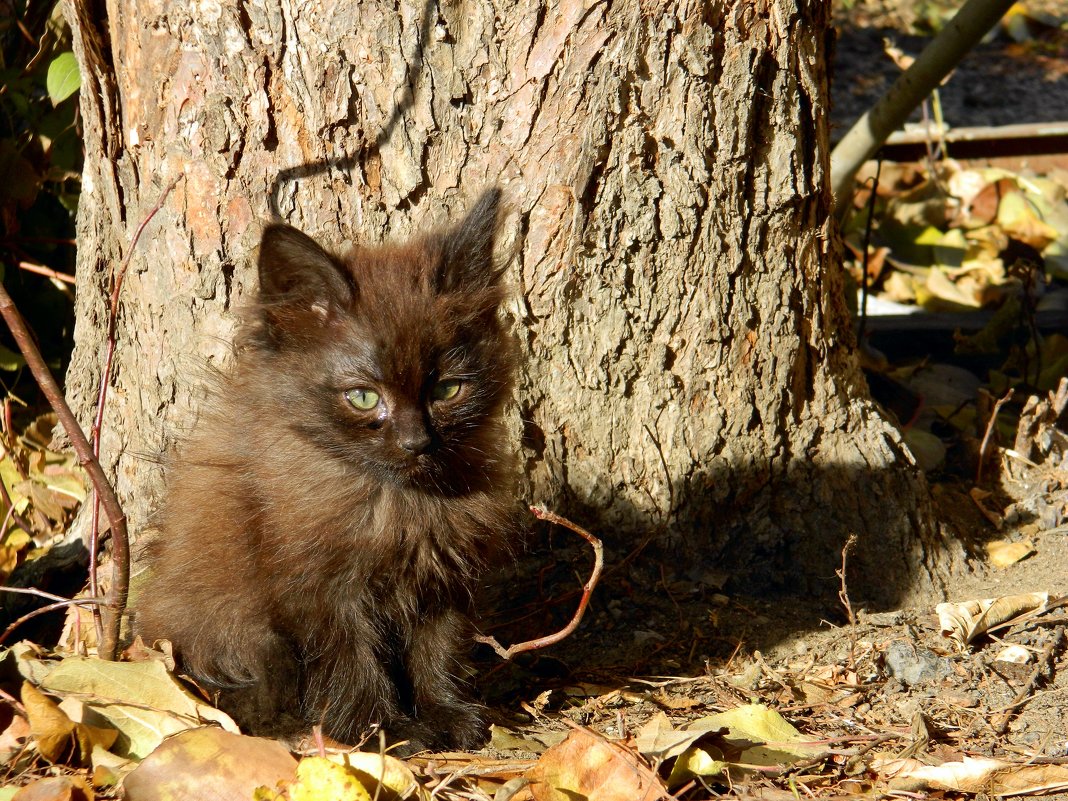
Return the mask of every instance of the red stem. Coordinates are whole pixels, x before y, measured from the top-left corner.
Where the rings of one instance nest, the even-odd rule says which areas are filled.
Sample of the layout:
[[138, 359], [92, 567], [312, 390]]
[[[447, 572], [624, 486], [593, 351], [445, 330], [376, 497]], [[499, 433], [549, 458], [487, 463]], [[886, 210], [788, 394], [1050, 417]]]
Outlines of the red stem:
[[553, 512], [532, 505], [529, 510], [539, 519], [563, 526], [582, 536], [593, 547], [595, 560], [591, 575], [583, 587], [583, 592], [576, 611], [571, 620], [566, 626], [555, 633], [528, 641], [518, 643], [505, 648], [492, 636], [476, 636], [475, 640], [491, 647], [498, 655], [507, 660], [520, 653], [540, 649], [559, 642], [575, 631], [581, 621], [590, 599], [592, 592], [598, 581], [603, 569], [603, 546], [602, 541], [580, 526]]
[[[126, 254], [118, 270], [113, 277], [108, 322], [106, 355], [99, 386], [96, 413], [91, 433], [93, 455], [99, 460], [101, 435], [106, 399], [117, 341], [116, 333], [120, 291], [134, 252], [144, 229], [159, 210], [168, 195], [183, 176], [179, 173], [161, 193], [156, 203], [143, 219], [136, 230]], [[101, 501], [99, 494], [94, 491], [91, 519], [89, 550], [89, 573], [90, 595], [95, 596], [99, 595], [97, 572], [99, 544], [99, 513]], [[104, 641], [99, 609], [94, 608], [93, 613], [99, 641]]]

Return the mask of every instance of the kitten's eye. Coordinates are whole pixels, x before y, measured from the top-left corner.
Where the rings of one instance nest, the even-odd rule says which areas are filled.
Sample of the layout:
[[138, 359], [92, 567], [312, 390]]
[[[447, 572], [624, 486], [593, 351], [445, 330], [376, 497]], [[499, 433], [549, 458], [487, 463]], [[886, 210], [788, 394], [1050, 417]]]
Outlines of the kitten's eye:
[[460, 390], [462, 381], [453, 379], [440, 381], [435, 384], [432, 390], [432, 396], [434, 400], [449, 400], [456, 397]]
[[380, 401], [379, 394], [371, 390], [365, 389], [355, 389], [344, 392], [344, 396], [354, 408], [363, 411], [368, 411], [377, 407]]

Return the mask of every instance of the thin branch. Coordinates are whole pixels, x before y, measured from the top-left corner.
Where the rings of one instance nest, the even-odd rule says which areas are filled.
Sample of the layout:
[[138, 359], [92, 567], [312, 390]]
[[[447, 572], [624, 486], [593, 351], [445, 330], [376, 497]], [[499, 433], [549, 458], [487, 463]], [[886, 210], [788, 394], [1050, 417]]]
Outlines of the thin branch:
[[[183, 175], [179, 173], [161, 193], [156, 203], [143, 219], [136, 230], [126, 254], [118, 270], [113, 276], [107, 332], [107, 349], [99, 386], [96, 413], [91, 433], [93, 456], [99, 460], [101, 436], [107, 394], [117, 342], [116, 330], [121, 287], [142, 233]], [[98, 567], [100, 494], [94, 492], [88, 549], [90, 558], [89, 571], [90, 594], [94, 596], [99, 594], [97, 571]], [[102, 620], [98, 609], [93, 609], [99, 643], [104, 641]], [[129, 569], [128, 563], [126, 569], [127, 578]]]
[[111, 526], [114, 559], [112, 586], [108, 595], [106, 637], [100, 645], [100, 656], [113, 661], [117, 651], [120, 620], [126, 604], [129, 580], [129, 546], [125, 516], [113, 489], [90, 444], [40, 353], [22, 317], [5, 288], [0, 283], [0, 312], [8, 326], [30, 370], [70, 439], [82, 467], [86, 470], [103, 505]]
[[876, 160], [876, 172], [872, 180], [871, 193], [869, 198], [868, 213], [864, 231], [863, 244], [861, 297], [859, 313], [859, 330], [857, 336], [858, 341], [863, 343], [867, 334], [868, 301], [870, 278], [868, 273], [869, 253], [874, 216], [882, 164], [882, 158]]
[[1042, 654], [1024, 686], [1019, 691], [1011, 704], [990, 724], [997, 735], [1003, 735], [1008, 729], [1009, 723], [1020, 707], [1029, 699], [1042, 676], [1054, 670], [1056, 657], [1065, 644], [1065, 628], [1059, 627], [1043, 650]]
[[476, 636], [475, 640], [491, 647], [503, 659], [508, 660], [517, 654], [546, 647], [558, 643], [574, 632], [581, 620], [588, 605], [592, 592], [598, 581], [603, 569], [603, 546], [601, 540], [591, 534], [585, 529], [555, 513], [532, 505], [529, 509], [538, 519], [566, 527], [584, 538], [593, 547], [595, 560], [591, 575], [583, 587], [583, 593], [575, 613], [570, 622], [558, 632], [532, 640], [518, 643], [505, 648], [492, 636]]
[[35, 617], [54, 611], [72, 606], [99, 606], [107, 603], [107, 599], [95, 598], [84, 598], [63, 600], [38, 608], [22, 616], [9, 625], [0, 636], [0, 644], [4, 643], [9, 635], [23, 623]]
[[25, 271], [45, 276], [62, 282], [70, 285], [74, 285], [76, 280], [75, 277], [66, 273], [62, 273], [46, 266], [24, 261], [18, 261], [18, 267]]
[[1014, 390], [1010, 388], [1004, 396], [996, 401], [987, 424], [984, 436], [979, 450], [975, 484], [980, 484], [984, 462], [985, 462], [987, 449], [992, 436], [993, 431], [996, 424], [997, 416], [1004, 405], [1014, 397]]

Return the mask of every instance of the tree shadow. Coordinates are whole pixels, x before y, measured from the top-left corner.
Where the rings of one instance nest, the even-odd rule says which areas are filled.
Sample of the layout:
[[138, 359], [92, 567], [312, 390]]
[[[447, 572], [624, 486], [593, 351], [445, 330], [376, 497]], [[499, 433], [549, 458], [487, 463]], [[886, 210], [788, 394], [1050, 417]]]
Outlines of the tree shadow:
[[[905, 482], [918, 480], [898, 470], [872, 470], [847, 465], [809, 466], [775, 477], [751, 466], [712, 466], [675, 487], [676, 510], [669, 521], [650, 531], [647, 510], [628, 509], [594, 532], [605, 541], [605, 571], [579, 630], [558, 645], [520, 657], [501, 668], [487, 650], [478, 657], [491, 676], [482, 689], [495, 701], [536, 686], [609, 677], [702, 674], [708, 664], [724, 664], [738, 651], [769, 650], [801, 633], [848, 623], [848, 610], [885, 611], [939, 597], [938, 582], [951, 569], [966, 569], [965, 546], [936, 519], [933, 508], [901, 508]], [[506, 645], [561, 629], [574, 611], [591, 563], [590, 549], [569, 531], [537, 524], [524, 553], [492, 577], [481, 609], [494, 609], [479, 624]], [[597, 519], [598, 513], [572, 497], [558, 510], [580, 524]], [[853, 533], [860, 535], [847, 554], [842, 581], [843, 549]]]
[[[280, 209], [280, 195], [286, 186], [301, 179], [324, 173], [332, 169], [347, 170], [363, 163], [366, 159], [378, 153], [383, 145], [388, 142], [405, 112], [413, 106], [419, 86], [418, 82], [425, 59], [425, 45], [430, 35], [433, 17], [430, 13], [434, 7], [434, 0], [425, 0], [419, 33], [410, 57], [405, 62], [411, 65], [410, 80], [402, 89], [403, 93], [373, 143], [364, 146], [360, 152], [306, 163], [282, 170], [276, 176], [272, 183], [269, 195], [269, 207], [273, 216], [279, 219], [283, 216]], [[357, 102], [353, 96], [351, 103]]]

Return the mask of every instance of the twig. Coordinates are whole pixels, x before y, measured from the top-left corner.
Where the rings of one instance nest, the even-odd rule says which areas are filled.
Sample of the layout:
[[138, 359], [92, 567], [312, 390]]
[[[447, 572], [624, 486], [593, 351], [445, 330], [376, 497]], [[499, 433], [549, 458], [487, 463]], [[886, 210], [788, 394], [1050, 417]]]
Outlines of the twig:
[[[0, 586], [0, 592], [29, 595], [57, 602], [63, 602], [71, 600], [36, 588], [27, 588]], [[94, 602], [101, 599], [93, 599]]]
[[0, 312], [8, 326], [30, 370], [70, 439], [82, 467], [86, 470], [103, 505], [111, 526], [113, 549], [113, 581], [108, 594], [106, 638], [100, 644], [100, 655], [107, 660], [114, 660], [117, 652], [120, 620], [125, 608], [129, 581], [129, 547], [125, 516], [113, 489], [97, 459], [90, 444], [40, 353], [21, 315], [4, 287], [0, 283]]
[[90, 605], [99, 606], [107, 603], [106, 599], [96, 598], [85, 598], [81, 599], [72, 599], [59, 601], [36, 609], [22, 616], [9, 625], [0, 636], [0, 644], [4, 643], [9, 635], [23, 623], [33, 618], [46, 613], [71, 606], [86, 606]]
[[[4, 482], [0, 479], [0, 495], [7, 506], [9, 511], [2, 528], [0, 534], [6, 531], [8, 520], [13, 520], [17, 526], [28, 534], [32, 534], [32, 530], [29, 524], [21, 514], [16, 511], [14, 503]], [[14, 462], [14, 454], [12, 454], [12, 462]]]
[[882, 158], [877, 158], [876, 163], [876, 172], [872, 179], [871, 193], [869, 198], [867, 219], [865, 225], [863, 244], [861, 299], [859, 313], [859, 329], [857, 337], [858, 341], [864, 342], [867, 332], [867, 313], [870, 279], [868, 274], [869, 252], [876, 203], [882, 164]]
[[517, 654], [546, 647], [558, 643], [574, 632], [581, 621], [590, 599], [591, 594], [599, 579], [603, 568], [603, 546], [601, 540], [591, 534], [585, 529], [555, 513], [532, 505], [530, 510], [538, 519], [566, 527], [584, 538], [594, 550], [595, 561], [590, 577], [583, 587], [583, 593], [575, 613], [570, 622], [556, 633], [528, 641], [517, 643], [505, 649], [494, 637], [481, 635], [475, 637], [476, 641], [490, 646], [503, 659], [508, 660]]
[[838, 212], [844, 212], [853, 178], [861, 165], [870, 158], [892, 132], [901, 126], [912, 111], [983, 37], [1011, 7], [1013, 0], [968, 0], [957, 13], [875, 105], [860, 118], [838, 143], [831, 154], [831, 186]]
[[980, 484], [983, 466], [986, 458], [986, 453], [996, 422], [997, 416], [1002, 406], [1013, 398], [1014, 394], [1014, 390], [1010, 388], [1002, 398], [996, 401], [994, 407], [988, 420], [984, 436], [980, 446], [978, 457], [978, 462], [976, 472], [976, 485]]
[[[107, 349], [99, 386], [96, 413], [91, 433], [93, 456], [99, 460], [101, 436], [107, 393], [117, 341], [116, 330], [121, 287], [140, 238], [145, 228], [159, 210], [169, 194], [183, 176], [179, 173], [161, 193], [156, 203], [143, 219], [136, 230], [126, 254], [118, 270], [113, 276], [107, 332]], [[89, 549], [89, 591], [92, 596], [98, 595], [97, 563], [99, 546], [99, 512], [101, 500], [99, 494], [94, 492], [91, 520]], [[98, 610], [94, 608], [94, 618], [99, 642], [104, 642], [103, 627]], [[125, 569], [128, 577], [129, 565]], [[123, 593], [124, 600], [126, 591], [124, 586]]]
[[45, 276], [62, 282], [70, 285], [74, 285], [76, 280], [75, 277], [66, 273], [62, 273], [46, 266], [24, 261], [18, 261], [18, 267], [25, 271]]
[[1055, 631], [1049, 643], [1045, 646], [1041, 657], [1026, 682], [1007, 709], [1000, 714], [990, 725], [998, 736], [1002, 735], [1007, 731], [1009, 723], [1019, 707], [1031, 696], [1039, 679], [1048, 668], [1051, 672], [1055, 665], [1055, 658], [1065, 643], [1065, 631], [1062, 626]]
[[26, 711], [24, 705], [19, 701], [8, 693], [0, 689], [0, 700], [6, 702], [16, 710], [24, 717], [26, 717]]

